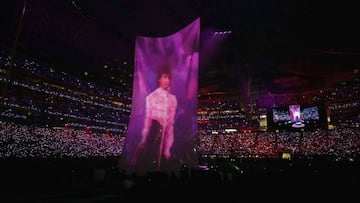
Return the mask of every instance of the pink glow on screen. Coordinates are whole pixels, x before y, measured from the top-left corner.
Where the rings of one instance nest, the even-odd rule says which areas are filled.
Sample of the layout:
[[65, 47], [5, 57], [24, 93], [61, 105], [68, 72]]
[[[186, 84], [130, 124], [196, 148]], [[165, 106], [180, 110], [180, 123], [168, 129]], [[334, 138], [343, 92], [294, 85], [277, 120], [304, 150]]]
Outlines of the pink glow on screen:
[[291, 123], [292, 123], [292, 127], [297, 128], [301, 128], [305, 126], [303, 122], [302, 121], [300, 105], [290, 105], [289, 107]]
[[[140, 172], [169, 170], [174, 171], [181, 169], [182, 164], [192, 165], [197, 166], [196, 142], [197, 138], [197, 100], [198, 84], [199, 50], [200, 18], [194, 21], [179, 31], [171, 35], [164, 37], [154, 38], [139, 36], [136, 39], [135, 52], [135, 61], [131, 113], [125, 142], [124, 153], [124, 163], [128, 170], [132, 170]], [[170, 69], [171, 74], [169, 74], [170, 86], [166, 91], [159, 89], [159, 80], [158, 73], [164, 67]], [[154, 144], [148, 146], [147, 144], [142, 145], [139, 143], [145, 143], [144, 139], [148, 142], [153, 135], [147, 131], [155, 132]], [[148, 110], [150, 99], [155, 98], [157, 105], [151, 105], [156, 109]], [[162, 106], [173, 109], [165, 110], [160, 109]], [[149, 94], [158, 96], [150, 98]], [[166, 98], [162, 101], [160, 97]]]
[[293, 123], [297, 123], [301, 122], [300, 111], [300, 105], [291, 105], [289, 106], [290, 114], [291, 122]]

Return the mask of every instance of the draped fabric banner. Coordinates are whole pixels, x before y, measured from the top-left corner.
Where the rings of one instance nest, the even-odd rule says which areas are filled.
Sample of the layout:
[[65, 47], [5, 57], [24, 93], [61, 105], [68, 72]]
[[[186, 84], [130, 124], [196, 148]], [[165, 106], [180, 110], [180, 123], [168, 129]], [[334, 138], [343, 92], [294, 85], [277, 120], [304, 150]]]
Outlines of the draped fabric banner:
[[169, 36], [164, 37], [154, 38], [139, 36], [136, 39], [135, 54], [135, 61], [131, 113], [125, 143], [123, 154], [123, 162], [127, 170], [132, 170], [136, 172], [161, 171], [176, 171], [181, 169], [184, 165], [192, 167], [198, 165], [197, 142], [198, 138], [197, 109], [199, 50], [200, 22], [200, 18], [198, 18], [179, 31]]

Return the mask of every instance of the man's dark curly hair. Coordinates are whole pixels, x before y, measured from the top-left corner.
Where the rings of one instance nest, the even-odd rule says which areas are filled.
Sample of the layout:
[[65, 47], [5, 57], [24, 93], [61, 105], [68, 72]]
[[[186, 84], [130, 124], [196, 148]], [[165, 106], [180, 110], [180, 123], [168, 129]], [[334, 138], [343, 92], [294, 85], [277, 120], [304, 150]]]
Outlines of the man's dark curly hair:
[[171, 73], [172, 75], [171, 68], [171, 64], [167, 62], [168, 63], [164, 63], [160, 65], [158, 70], [157, 73], [157, 80], [159, 80], [163, 74], [168, 75], [171, 80]]

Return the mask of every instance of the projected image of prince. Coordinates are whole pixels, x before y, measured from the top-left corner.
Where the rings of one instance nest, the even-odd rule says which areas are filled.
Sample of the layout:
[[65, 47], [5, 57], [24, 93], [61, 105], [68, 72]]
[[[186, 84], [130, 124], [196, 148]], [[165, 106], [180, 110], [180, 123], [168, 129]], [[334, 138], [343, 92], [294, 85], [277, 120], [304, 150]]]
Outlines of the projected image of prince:
[[174, 142], [174, 123], [177, 105], [177, 99], [175, 95], [169, 92], [171, 77], [171, 68], [170, 64], [164, 64], [158, 69], [157, 76], [158, 87], [152, 92], [146, 96], [146, 102], [144, 128], [143, 128], [140, 141], [132, 157], [131, 164], [140, 164], [144, 166], [151, 165], [154, 167], [160, 168], [162, 163], [167, 161], [171, 156], [171, 148]]

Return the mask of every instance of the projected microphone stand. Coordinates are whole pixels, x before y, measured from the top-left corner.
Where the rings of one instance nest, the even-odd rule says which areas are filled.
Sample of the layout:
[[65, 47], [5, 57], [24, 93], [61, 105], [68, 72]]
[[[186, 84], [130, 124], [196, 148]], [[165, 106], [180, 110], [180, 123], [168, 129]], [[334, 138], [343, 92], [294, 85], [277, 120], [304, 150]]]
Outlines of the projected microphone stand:
[[[167, 113], [168, 105], [168, 100], [166, 100], [165, 111], [166, 109], [165, 113], [166, 111], [164, 122], [163, 129], [161, 135], [159, 150], [158, 156], [157, 169], [160, 170], [162, 155], [164, 139], [166, 129], [167, 121], [167, 115], [168, 111]], [[165, 98], [168, 99], [168, 98], [169, 97]]]
[[165, 124], [161, 134], [161, 138], [160, 143], [158, 157], [158, 162], [157, 169], [160, 170], [161, 160], [162, 156], [163, 146], [165, 131], [166, 122], [165, 120]]

